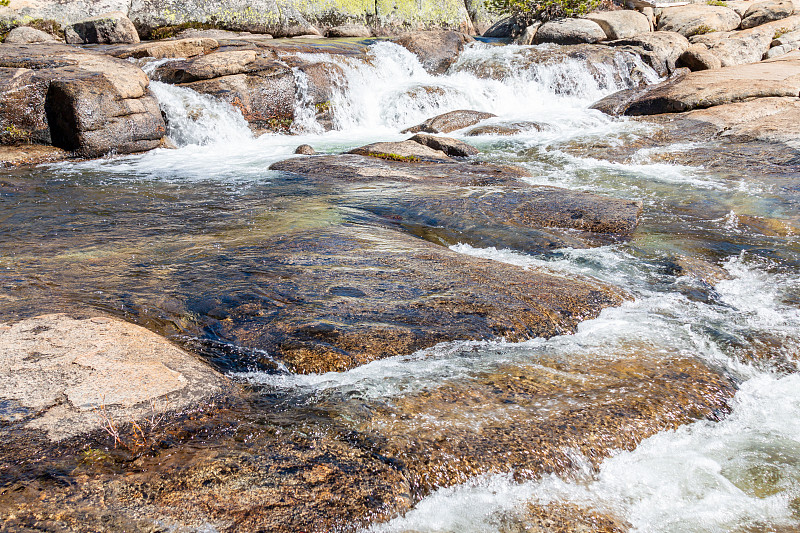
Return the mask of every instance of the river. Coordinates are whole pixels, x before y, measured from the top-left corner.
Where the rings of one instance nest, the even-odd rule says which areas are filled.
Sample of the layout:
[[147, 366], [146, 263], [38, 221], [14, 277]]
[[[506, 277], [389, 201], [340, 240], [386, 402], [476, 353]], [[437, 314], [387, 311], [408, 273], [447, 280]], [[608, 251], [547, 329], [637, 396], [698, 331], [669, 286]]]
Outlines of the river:
[[[237, 110], [188, 89], [152, 82], [178, 150], [159, 149], [145, 154], [2, 171], [5, 179], [26, 185], [16, 193], [0, 195], [4, 223], [0, 229], [0, 279], [6, 316], [29, 316], [43, 309], [86, 305], [128, 318], [190, 346], [199, 346], [215, 365], [274, 404], [301, 406], [298, 416], [329, 416], [353, 428], [382, 431], [367, 412], [448, 383], [467, 392], [478, 377], [577, 356], [605, 362], [646, 352], [652, 359], [694, 358], [734, 379], [738, 388], [729, 413], [719, 421], [702, 420], [649, 437], [633, 450], [620, 450], [594, 468], [576, 458], [570, 472], [520, 480], [510, 471], [476, 476], [426, 494], [406, 515], [368, 526], [367, 531], [473, 532], [508, 531], [527, 504], [571, 503], [623, 518], [638, 532], [790, 531], [800, 527], [800, 258], [797, 176], [718, 165], [690, 158], [704, 144], [680, 139], [662, 146], [631, 149], [626, 157], [614, 157], [615, 150], [653, 134], [659, 125], [606, 116], [588, 107], [599, 98], [636, 83], [610, 68], [593, 72], [579, 60], [540, 65], [521, 61], [518, 46], [470, 45], [445, 76], [429, 76], [411, 53], [388, 42], [371, 45], [369, 61], [327, 56], [342, 67], [347, 82], [331, 102], [335, 129], [327, 132], [316, 122], [300, 87], [294, 135], [267, 134], [255, 138]], [[263, 367], [270, 355], [216, 344], [211, 323], [251, 292], [258, 259], [255, 244], [267, 242], [283, 229], [359, 222], [351, 200], [320, 191], [266, 167], [292, 155], [296, 146], [308, 143], [321, 153], [336, 153], [374, 141], [406, 139], [399, 130], [454, 108], [496, 113], [498, 123], [532, 121], [542, 126], [512, 135], [454, 136], [477, 146], [486, 161], [516, 163], [531, 171], [530, 182], [644, 201], [643, 219], [631, 239], [595, 247], [535, 251], [447, 242], [454, 252], [567, 275], [590, 276], [629, 291], [635, 298], [580, 324], [576, 334], [520, 342], [457, 342], [373, 362], [342, 373], [294, 374], [279, 365]], [[512, 403], [458, 414], [432, 409], [423, 413], [426, 422], [440, 429], [467, 424], [479, 428], [497, 418], [526, 416]], [[659, 77], [642, 63], [640, 77], [653, 84]], [[676, 265], [682, 262], [701, 266], [707, 277]], [[676, 164], [669, 155], [690, 154]]]

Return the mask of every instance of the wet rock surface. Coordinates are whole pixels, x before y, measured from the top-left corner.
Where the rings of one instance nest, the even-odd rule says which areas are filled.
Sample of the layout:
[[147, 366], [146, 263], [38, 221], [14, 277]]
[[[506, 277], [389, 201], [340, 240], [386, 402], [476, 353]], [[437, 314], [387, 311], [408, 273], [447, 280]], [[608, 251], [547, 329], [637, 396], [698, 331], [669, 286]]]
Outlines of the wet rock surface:
[[267, 350], [296, 372], [340, 371], [381, 358], [409, 353], [449, 340], [498, 338], [519, 339], [553, 335], [572, 330], [579, 321], [596, 314], [602, 307], [620, 304], [623, 293], [589, 280], [575, 280], [461, 255], [426, 241], [386, 229], [365, 227], [311, 232], [264, 252], [263, 260], [276, 266], [291, 265], [292, 281], [276, 281], [260, 289], [269, 299], [253, 299], [229, 310], [227, 319], [220, 322], [221, 336], [239, 345]]
[[469, 36], [455, 31], [425, 31], [406, 34], [393, 40], [416, 55], [427, 72], [434, 74], [443, 74], [457, 59], [465, 44], [474, 40]]
[[437, 134], [438, 133], [449, 133], [470, 126], [474, 125], [483, 120], [497, 116], [490, 113], [471, 110], [456, 110], [433, 117], [418, 125], [403, 130], [403, 133], [416, 133], [421, 132]]

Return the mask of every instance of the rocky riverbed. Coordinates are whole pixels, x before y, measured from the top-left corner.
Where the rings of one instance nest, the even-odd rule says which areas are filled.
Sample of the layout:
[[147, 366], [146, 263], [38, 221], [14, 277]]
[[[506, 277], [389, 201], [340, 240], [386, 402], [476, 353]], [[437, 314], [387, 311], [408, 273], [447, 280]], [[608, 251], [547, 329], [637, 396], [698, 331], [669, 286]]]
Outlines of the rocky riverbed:
[[0, 237], [0, 435], [0, 528], [18, 531], [791, 531], [800, 525], [799, 303], [800, 51], [793, 51], [797, 7], [790, 2], [730, 2], [614, 10], [522, 28], [501, 20], [482, 38], [452, 30], [400, 32], [384, 24], [342, 25], [306, 18], [270, 25], [276, 35], [302, 21], [301, 39], [275, 39], [259, 27], [170, 28], [173, 38], [147, 40], [169, 26], [124, 13], [68, 20], [63, 36], [19, 25], [0, 46], [0, 202], [4, 206]]

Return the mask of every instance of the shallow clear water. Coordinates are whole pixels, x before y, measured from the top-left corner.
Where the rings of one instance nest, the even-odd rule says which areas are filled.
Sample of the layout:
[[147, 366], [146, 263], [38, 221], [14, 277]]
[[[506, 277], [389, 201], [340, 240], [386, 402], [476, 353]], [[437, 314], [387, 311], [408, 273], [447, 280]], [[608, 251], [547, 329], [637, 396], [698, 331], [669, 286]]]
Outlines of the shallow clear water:
[[[644, 148], [623, 162], [598, 158], [597, 147], [627, 145], [657, 126], [610, 118], [587, 108], [594, 100], [634, 82], [615, 78], [613, 69], [595, 76], [576, 61], [534, 66], [517, 60], [521, 47], [474, 45], [445, 76], [429, 76], [410, 53], [390, 43], [373, 45], [370, 62], [328, 56], [343, 65], [348, 87], [332, 100], [336, 130], [323, 133], [309, 113], [300, 113], [296, 135], [253, 136], [238, 111], [188, 90], [153, 82], [178, 149], [3, 172], [9, 186], [0, 189], [4, 225], [0, 229], [0, 304], [8, 317], [87, 305], [135, 320], [183, 342], [215, 338], [214, 325], [230, 307], [258, 292], [252, 280], [280, 267], [262, 262], [257, 249], [302, 228], [366, 221], [370, 215], [353, 208], [352, 198], [267, 169], [270, 164], [290, 156], [297, 145], [310, 143], [317, 151], [334, 153], [374, 141], [404, 139], [399, 130], [442, 112], [463, 108], [494, 112], [493, 122], [533, 120], [547, 127], [509, 137], [491, 136], [463, 138], [481, 148], [483, 160], [520, 163], [531, 171], [530, 181], [644, 201], [644, 219], [630, 241], [591, 249], [563, 249], [536, 256], [521, 250], [451, 246], [456, 252], [569, 275], [588, 275], [627, 289], [636, 299], [580, 325], [577, 334], [521, 343], [487, 342], [452, 343], [338, 373], [299, 375], [260, 366], [265, 355], [243, 350], [210, 355], [215, 364], [263, 393], [360, 423], [354, 404], [370, 407], [448, 383], [468, 383], [478, 375], [513, 365], [535, 364], [543, 358], [576, 353], [608, 360], [645, 350], [658, 358], [696, 357], [734, 377], [741, 384], [728, 417], [720, 423], [700, 422], [650, 437], [635, 450], [616, 454], [595, 471], [579, 469], [569, 475], [517, 483], [510, 474], [480, 478], [432, 493], [404, 517], [372, 527], [376, 531], [496, 531], [528, 502], [568, 501], [621, 516], [638, 531], [757, 531], [800, 526], [800, 384], [796, 371], [800, 345], [800, 244], [794, 228], [800, 229], [795, 176], [738, 172], [663, 162], [661, 154], [696, 150], [697, 145], [680, 142], [657, 149]], [[501, 79], [483, 76], [489, 67], [509, 73]], [[682, 274], [675, 262], [694, 265]], [[308, 105], [300, 90], [298, 106]]]

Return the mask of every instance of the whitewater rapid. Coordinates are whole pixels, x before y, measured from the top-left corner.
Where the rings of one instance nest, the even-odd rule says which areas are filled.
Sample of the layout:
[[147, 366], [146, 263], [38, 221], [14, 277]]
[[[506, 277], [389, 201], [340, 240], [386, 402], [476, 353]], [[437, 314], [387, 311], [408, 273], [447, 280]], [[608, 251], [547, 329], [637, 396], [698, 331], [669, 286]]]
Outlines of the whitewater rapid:
[[[749, 239], [728, 217], [709, 218], [698, 227], [696, 219], [682, 218], [675, 206], [706, 202], [722, 213], [745, 208], [759, 213], [778, 201], [769, 186], [692, 167], [652, 161], [652, 149], [625, 163], [574, 155], [568, 144], [622, 143], [655, 127], [609, 117], [588, 108], [598, 98], [632, 85], [633, 80], [616, 80], [613, 70], [598, 79], [581, 62], [567, 61], [551, 65], [520, 65], [515, 58], [521, 47], [473, 44], [444, 76], [428, 75], [414, 55], [389, 42], [372, 45], [369, 61], [328, 56], [321, 59], [338, 63], [344, 73], [343, 87], [331, 101], [335, 130], [326, 132], [316, 123], [299, 74], [295, 135], [253, 135], [238, 110], [187, 89], [154, 82], [151, 87], [169, 120], [169, 135], [179, 149], [52, 167], [61, 174], [96, 172], [111, 180], [161, 180], [182, 182], [261, 183], [273, 178], [268, 165], [292, 155], [296, 145], [309, 144], [321, 153], [334, 153], [371, 142], [405, 139], [399, 130], [453, 109], [474, 109], [499, 115], [490, 122], [533, 120], [547, 127], [506, 138], [493, 136], [470, 138], [487, 160], [520, 163], [532, 171], [531, 183], [561, 186], [641, 199], [646, 203], [643, 224], [633, 242], [585, 250], [565, 249], [541, 257], [505, 249], [479, 249], [463, 244], [451, 247], [456, 252], [567, 275], [586, 275], [626, 288], [636, 299], [582, 324], [574, 335], [516, 343], [494, 342], [449, 343], [413, 354], [381, 360], [344, 372], [305, 376], [288, 373], [239, 372], [232, 377], [276, 391], [301, 391], [312, 400], [323, 393], [354, 394], [366, 400], [397, 397], [453, 380], [466, 379], [509, 363], [535, 362], [542, 353], [582, 353], [613, 359], [637, 344], [665, 357], [696, 357], [732, 376], [740, 385], [729, 416], [721, 422], [699, 422], [646, 439], [635, 451], [621, 452], [603, 462], [598, 472], [588, 469], [518, 484], [510, 474], [479, 478], [429, 495], [404, 517], [371, 527], [369, 531], [471, 532], [498, 531], [500, 517], [517, 512], [528, 502], [568, 501], [621, 516], [640, 532], [699, 532], [754, 531], [800, 524], [800, 375], [781, 371], [768, 363], [755, 363], [747, 340], [763, 336], [778, 337], [785, 359], [796, 362], [800, 348], [800, 274], [783, 263], [743, 249], [733, 249], [717, 262], [726, 275], [715, 287], [696, 277], [665, 274], [662, 259], [685, 253], [695, 245], [680, 235], [693, 235], [695, 239]], [[490, 64], [513, 73], [500, 80], [475, 76], [475, 66]], [[695, 146], [676, 144], [663, 150], [692, 150]], [[479, 355], [462, 357], [467, 347]], [[658, 81], [651, 70], [647, 81]]]

